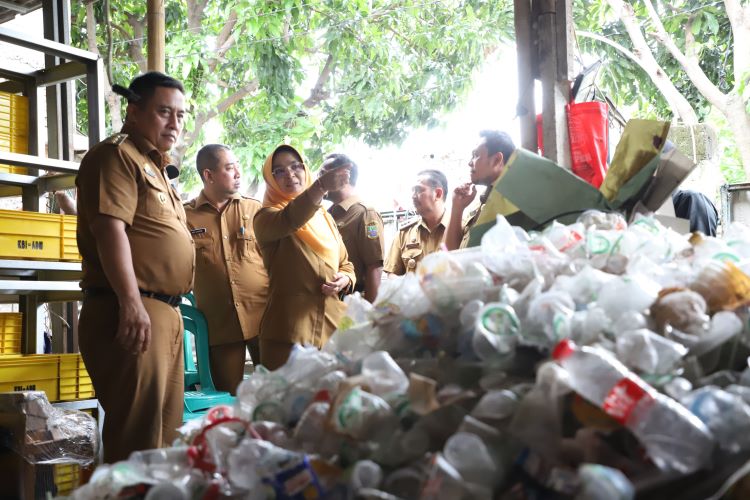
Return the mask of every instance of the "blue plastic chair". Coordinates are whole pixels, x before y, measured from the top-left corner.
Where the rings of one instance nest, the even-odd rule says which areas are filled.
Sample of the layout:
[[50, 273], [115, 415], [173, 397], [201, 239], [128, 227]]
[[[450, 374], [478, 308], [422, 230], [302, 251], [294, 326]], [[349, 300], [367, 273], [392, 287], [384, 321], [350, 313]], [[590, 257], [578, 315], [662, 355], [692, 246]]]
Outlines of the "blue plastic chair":
[[236, 399], [227, 392], [216, 390], [210, 372], [208, 328], [205, 317], [201, 311], [191, 305], [185, 304], [180, 304], [180, 308], [183, 319], [184, 329], [194, 337], [197, 356], [197, 368], [200, 390], [186, 390], [184, 396], [184, 406], [183, 421], [202, 416], [210, 408], [219, 405], [233, 405]]
[[184, 385], [186, 389], [193, 389], [196, 385], [200, 384], [200, 380], [197, 368], [193, 354], [193, 346], [195, 342], [193, 333], [187, 330], [184, 330], [184, 337], [183, 341], [184, 345]]
[[[195, 343], [195, 338], [192, 332], [184, 329], [184, 336], [183, 340], [184, 348], [184, 383], [185, 389], [194, 389], [196, 385], [200, 384], [200, 381], [193, 353], [193, 347]], [[196, 306], [195, 299], [192, 293], [188, 293], [182, 298], [188, 301], [194, 307]]]

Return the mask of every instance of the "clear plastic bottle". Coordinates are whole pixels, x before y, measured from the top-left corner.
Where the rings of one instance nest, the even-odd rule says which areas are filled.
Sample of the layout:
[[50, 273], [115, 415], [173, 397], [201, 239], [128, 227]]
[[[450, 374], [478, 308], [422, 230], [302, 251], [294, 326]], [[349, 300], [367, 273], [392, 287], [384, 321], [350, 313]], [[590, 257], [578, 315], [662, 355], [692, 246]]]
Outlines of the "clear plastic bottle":
[[574, 500], [632, 500], [635, 496], [634, 486], [621, 471], [598, 464], [584, 464], [579, 467], [579, 477], [581, 481], [581, 486]]
[[553, 352], [553, 358], [569, 373], [569, 386], [590, 402], [597, 405], [607, 413], [630, 429], [645, 448], [656, 465], [663, 469], [672, 469], [684, 473], [693, 472], [708, 464], [715, 446], [714, 438], [706, 426], [683, 406], [670, 398], [658, 392], [629, 370], [607, 351], [593, 347], [580, 347], [566, 338], [558, 344]]
[[377, 489], [383, 481], [383, 473], [381, 467], [371, 460], [361, 460], [355, 464], [351, 472], [350, 483], [351, 488], [355, 493], [364, 488], [370, 488]]
[[465, 481], [492, 489], [497, 475], [497, 467], [483, 441], [476, 435], [464, 432], [458, 432], [447, 440], [443, 452], [445, 458], [459, 473]]
[[368, 378], [371, 392], [376, 395], [384, 397], [390, 394], [405, 394], [409, 386], [409, 379], [387, 351], [376, 351], [365, 357], [362, 362], [362, 375]]

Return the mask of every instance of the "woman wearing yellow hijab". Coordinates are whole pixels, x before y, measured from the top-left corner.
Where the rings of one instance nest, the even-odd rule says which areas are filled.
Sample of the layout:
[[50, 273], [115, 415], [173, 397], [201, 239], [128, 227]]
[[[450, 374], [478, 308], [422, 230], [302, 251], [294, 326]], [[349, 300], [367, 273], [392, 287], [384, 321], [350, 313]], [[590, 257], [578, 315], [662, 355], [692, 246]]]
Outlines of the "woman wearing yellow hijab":
[[327, 192], [340, 189], [348, 180], [349, 170], [345, 168], [324, 172], [315, 182], [299, 151], [290, 146], [278, 146], [266, 159], [263, 168], [266, 190], [262, 208], [254, 217], [254, 229], [269, 278], [269, 293], [267, 305], [260, 326], [260, 350], [261, 364], [272, 371], [285, 363], [294, 343], [311, 344], [319, 348], [323, 345], [334, 330], [345, 309], [338, 295], [353, 290], [355, 277], [353, 264], [349, 262], [347, 252], [334, 221], [320, 204]]

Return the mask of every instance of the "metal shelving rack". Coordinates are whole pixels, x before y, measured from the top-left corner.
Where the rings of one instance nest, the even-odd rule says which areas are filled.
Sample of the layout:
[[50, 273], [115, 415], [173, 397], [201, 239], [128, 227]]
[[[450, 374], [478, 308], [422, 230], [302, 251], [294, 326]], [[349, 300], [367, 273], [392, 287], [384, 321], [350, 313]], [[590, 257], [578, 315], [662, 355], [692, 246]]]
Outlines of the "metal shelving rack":
[[[28, 167], [27, 175], [0, 173], [0, 197], [21, 194], [23, 209], [27, 211], [39, 211], [39, 198], [49, 191], [73, 188], [79, 165], [73, 160], [73, 139], [75, 130], [74, 97], [74, 79], [86, 78], [88, 110], [88, 139], [90, 147], [102, 140], [104, 135], [102, 74], [104, 65], [98, 55], [66, 45], [70, 38], [69, 30], [70, 16], [68, 0], [44, 0], [40, 3], [44, 11], [44, 38], [37, 38], [0, 26], [0, 41], [45, 54], [45, 68], [24, 74], [0, 68], [0, 77], [7, 80], [0, 83], [0, 90], [13, 93], [23, 93], [29, 100], [29, 155], [0, 152], [0, 163]], [[21, 260], [0, 260], [0, 302], [17, 302], [23, 315], [23, 353], [37, 353], [37, 314], [40, 303], [75, 301], [82, 298], [78, 284], [81, 272], [81, 263]], [[44, 144], [40, 139], [41, 129], [39, 88], [46, 88], [46, 102], [47, 158], [39, 156]], [[77, 346], [76, 329], [66, 339], [68, 348]], [[49, 172], [40, 176], [40, 171]]]

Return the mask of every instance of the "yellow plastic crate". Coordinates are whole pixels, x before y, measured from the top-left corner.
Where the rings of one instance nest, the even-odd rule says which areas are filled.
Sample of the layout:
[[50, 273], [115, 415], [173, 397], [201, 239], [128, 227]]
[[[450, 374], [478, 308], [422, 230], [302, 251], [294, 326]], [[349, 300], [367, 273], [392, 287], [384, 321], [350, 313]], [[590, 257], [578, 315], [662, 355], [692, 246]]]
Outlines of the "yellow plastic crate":
[[28, 135], [7, 134], [0, 131], [0, 151], [3, 151], [16, 153], [27, 154], [28, 152]]
[[21, 354], [22, 332], [22, 313], [0, 313], [0, 355]]
[[[28, 154], [28, 137], [24, 135], [11, 135], [1, 132], [0, 133], [0, 151], [23, 154]], [[23, 167], [6, 164], [0, 164], [0, 172], [5, 173], [14, 173], [23, 175], [27, 174], [27, 168]], [[3, 128], [3, 125], [0, 119], [0, 132]]]
[[67, 496], [80, 485], [81, 467], [77, 464], [58, 464], [54, 466], [54, 481], [57, 491], [57, 496]]
[[[29, 129], [28, 98], [24, 96], [0, 92], [0, 151], [4, 151], [23, 154], [28, 154], [28, 135]], [[4, 164], [0, 164], [0, 173], [6, 173], [27, 174], [27, 168]]]
[[94, 394], [94, 388], [90, 377], [86, 369], [80, 354], [61, 354], [60, 358], [59, 401], [67, 401], [92, 398]]
[[0, 210], [0, 258], [12, 258], [81, 261], [76, 242], [76, 229], [77, 225], [76, 216], [70, 215], [37, 213], [33, 212], [6, 210]]
[[0, 357], [0, 392], [36, 390], [45, 392], [49, 401], [67, 401], [94, 397], [93, 385], [82, 360], [80, 354], [43, 354], [39, 355], [7, 356]]

